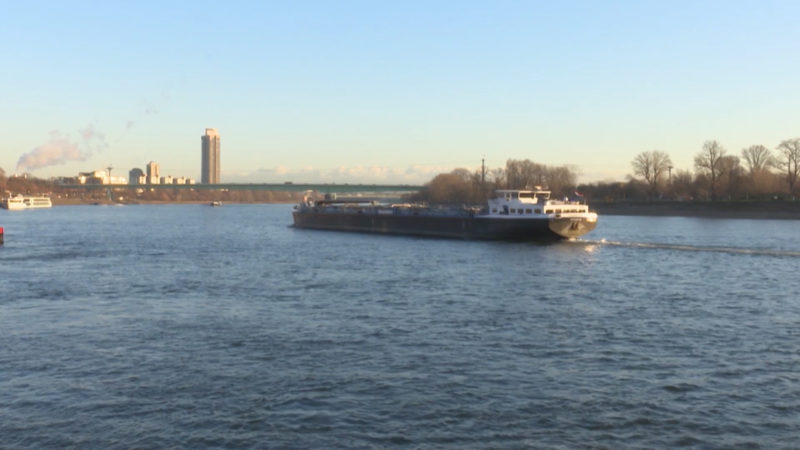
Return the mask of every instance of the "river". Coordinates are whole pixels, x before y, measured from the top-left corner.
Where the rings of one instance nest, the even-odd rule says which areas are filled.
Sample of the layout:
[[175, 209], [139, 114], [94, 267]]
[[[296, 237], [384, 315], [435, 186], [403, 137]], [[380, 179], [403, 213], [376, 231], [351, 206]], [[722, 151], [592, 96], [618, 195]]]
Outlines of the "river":
[[800, 427], [800, 221], [601, 216], [597, 229], [579, 241], [550, 244], [460, 241], [291, 229], [291, 205], [131, 205], [127, 206], [63, 206], [41, 211], [0, 212], [5, 238], [0, 257], [0, 448], [432, 448], [796, 447]]

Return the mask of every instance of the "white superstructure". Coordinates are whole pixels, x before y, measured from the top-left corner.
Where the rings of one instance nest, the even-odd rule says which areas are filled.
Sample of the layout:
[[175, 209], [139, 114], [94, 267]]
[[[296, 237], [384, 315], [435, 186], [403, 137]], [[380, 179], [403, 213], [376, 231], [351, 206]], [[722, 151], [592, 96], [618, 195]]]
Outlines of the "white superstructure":
[[560, 236], [567, 238], [576, 238], [596, 228], [598, 217], [597, 213], [589, 211], [588, 205], [581, 201], [570, 201], [567, 197], [563, 200], [555, 200], [550, 198], [550, 191], [537, 187], [533, 190], [495, 190], [494, 197], [488, 200], [488, 211], [486, 217], [499, 220], [509, 220], [520, 221], [542, 219], [547, 221], [549, 229]]
[[496, 190], [493, 198], [489, 199], [488, 204], [489, 209], [488, 214], [494, 216], [516, 216], [528, 218], [545, 216], [549, 218], [572, 217], [583, 217], [596, 220], [596, 213], [590, 213], [588, 205], [580, 201], [556, 200], [550, 198], [551, 191], [538, 189], [532, 190]]
[[48, 208], [52, 207], [52, 203], [50, 197], [40, 196], [31, 196], [15, 195], [17, 196], [3, 198], [0, 206], [8, 210], [18, 210], [31, 209]]

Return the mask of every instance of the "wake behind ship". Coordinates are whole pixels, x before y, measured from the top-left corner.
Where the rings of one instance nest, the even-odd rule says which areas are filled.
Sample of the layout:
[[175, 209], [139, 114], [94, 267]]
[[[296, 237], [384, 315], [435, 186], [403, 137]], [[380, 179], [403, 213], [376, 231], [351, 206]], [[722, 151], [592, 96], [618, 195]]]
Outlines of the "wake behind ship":
[[486, 208], [439, 208], [410, 204], [380, 204], [373, 201], [344, 200], [328, 199], [316, 202], [305, 200], [294, 208], [293, 215], [294, 226], [298, 228], [422, 236], [448, 238], [492, 240], [539, 240], [574, 239], [593, 230], [597, 223], [597, 214], [589, 211], [588, 206], [582, 202], [553, 200], [548, 190], [537, 189], [533, 190], [496, 190]]

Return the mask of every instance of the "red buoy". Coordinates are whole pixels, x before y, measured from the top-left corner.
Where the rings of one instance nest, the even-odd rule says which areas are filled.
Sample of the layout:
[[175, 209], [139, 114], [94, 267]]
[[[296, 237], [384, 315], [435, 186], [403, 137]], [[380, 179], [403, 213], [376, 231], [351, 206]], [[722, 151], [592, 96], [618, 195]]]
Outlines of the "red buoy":
[[4, 240], [4, 236], [3, 238], [4, 232], [3, 227], [0, 227], [0, 245], [3, 245]]

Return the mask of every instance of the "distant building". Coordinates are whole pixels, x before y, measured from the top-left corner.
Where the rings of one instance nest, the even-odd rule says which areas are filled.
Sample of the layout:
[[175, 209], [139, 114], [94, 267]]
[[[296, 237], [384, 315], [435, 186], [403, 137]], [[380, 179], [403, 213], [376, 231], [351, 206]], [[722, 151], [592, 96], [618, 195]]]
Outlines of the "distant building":
[[137, 168], [129, 170], [129, 184], [134, 185], [141, 184], [145, 184], [146, 180], [144, 173], [141, 169]]
[[147, 184], [160, 184], [160, 169], [158, 163], [152, 161], [147, 164], [146, 168], [147, 174]]
[[62, 185], [66, 185], [79, 184], [77, 177], [55, 177], [50, 179], [54, 182], [54, 184]]
[[201, 136], [201, 183], [206, 184], [218, 184], [220, 181], [220, 137], [216, 129], [212, 128], [206, 128], [205, 135]]
[[78, 184], [102, 184], [102, 179], [98, 179], [98, 178], [94, 176], [94, 172], [80, 172], [77, 178]]
[[167, 184], [195, 184], [194, 179], [183, 177], [174, 177], [170, 175], [164, 176], [160, 176], [160, 168], [158, 163], [152, 161], [146, 165], [147, 174], [145, 174], [141, 169], [135, 168], [129, 171], [129, 184], [134, 185], [151, 185], [158, 184], [162, 185]]
[[92, 172], [80, 172], [77, 178], [78, 184], [102, 185], [113, 184], [126, 184], [128, 180], [124, 177], [114, 176], [109, 176], [108, 172], [104, 170], [96, 170]]

